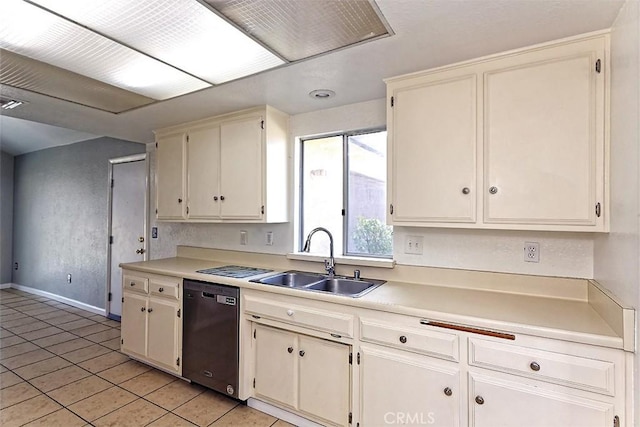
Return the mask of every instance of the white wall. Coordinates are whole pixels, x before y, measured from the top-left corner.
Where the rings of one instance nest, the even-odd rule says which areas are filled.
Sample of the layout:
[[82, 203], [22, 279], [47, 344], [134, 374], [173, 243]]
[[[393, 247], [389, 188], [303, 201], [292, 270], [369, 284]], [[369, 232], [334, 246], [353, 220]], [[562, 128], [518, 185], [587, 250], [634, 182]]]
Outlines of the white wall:
[[[397, 227], [394, 231], [394, 256], [398, 263], [405, 264], [541, 275], [593, 278], [593, 235], [586, 233], [556, 233], [476, 230], [453, 230]], [[285, 224], [257, 225], [247, 224], [200, 224], [158, 223], [152, 218], [151, 225], [159, 227], [159, 238], [150, 242], [150, 257], [155, 258], [175, 256], [175, 245], [187, 245], [254, 252], [284, 254], [293, 250], [295, 234], [295, 215], [292, 215], [292, 222]], [[385, 99], [380, 99], [329, 109], [292, 116], [290, 122], [290, 168], [292, 177], [297, 170], [294, 166], [294, 145], [296, 137], [315, 135], [385, 126], [386, 118]], [[424, 236], [424, 254], [419, 256], [404, 254], [404, 239], [407, 234]], [[540, 242], [541, 256], [540, 264], [524, 263], [523, 258], [523, 246], [525, 241]], [[151, 164], [152, 206], [155, 206], [155, 145], [149, 144], [148, 148]], [[265, 246], [264, 241], [265, 231], [274, 231], [274, 246]], [[249, 244], [245, 246], [240, 245], [240, 230], [246, 230], [249, 235]], [[297, 194], [297, 187], [291, 194]]]
[[[611, 233], [597, 237], [594, 247], [594, 278], [604, 286], [611, 290], [623, 303], [636, 308], [640, 309], [640, 205], [640, 177], [639, 172], [640, 156], [640, 3], [636, 0], [628, 0], [620, 11], [612, 28], [611, 49], [612, 71], [611, 116]], [[640, 384], [640, 358], [635, 355], [634, 381], [636, 385]], [[635, 391], [635, 401], [636, 422], [632, 424], [628, 419], [629, 425], [638, 425], [638, 417], [640, 413], [640, 393]], [[635, 341], [640, 340], [640, 332]]]

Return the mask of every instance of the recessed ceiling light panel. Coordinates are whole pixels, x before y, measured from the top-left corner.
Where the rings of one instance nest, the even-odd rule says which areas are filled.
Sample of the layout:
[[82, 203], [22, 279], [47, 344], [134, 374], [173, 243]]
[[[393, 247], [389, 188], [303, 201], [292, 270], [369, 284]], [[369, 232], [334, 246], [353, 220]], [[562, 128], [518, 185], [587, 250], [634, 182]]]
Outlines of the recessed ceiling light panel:
[[0, 48], [40, 61], [158, 100], [166, 99], [208, 87], [208, 83], [152, 58], [48, 12], [38, 7], [19, 0], [2, 0], [2, 12], [0, 16]]
[[220, 17], [213, 11], [194, 0], [157, 0], [153, 1], [127, 0], [31, 0], [47, 9], [51, 10], [102, 34], [207, 81], [213, 84], [219, 84], [281, 65], [285, 62]]
[[331, 98], [335, 96], [335, 92], [331, 90], [325, 89], [317, 89], [317, 90], [310, 91], [309, 96], [314, 99], [327, 99]]
[[317, 0], [313, 1], [295, 0], [204, 0], [234, 23], [288, 60], [295, 61], [325, 53], [348, 46], [393, 34], [373, 1], [365, 0]]

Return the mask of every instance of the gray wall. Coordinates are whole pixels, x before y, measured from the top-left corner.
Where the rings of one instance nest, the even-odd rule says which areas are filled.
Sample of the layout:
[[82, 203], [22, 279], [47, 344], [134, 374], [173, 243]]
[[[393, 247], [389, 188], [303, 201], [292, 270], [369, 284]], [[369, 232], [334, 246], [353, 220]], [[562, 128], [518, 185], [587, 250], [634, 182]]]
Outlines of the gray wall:
[[[108, 221], [108, 159], [145, 152], [145, 145], [105, 137], [92, 140], [15, 156], [13, 261], [19, 263], [19, 270], [13, 272], [13, 283], [31, 287], [66, 297], [97, 307], [104, 308], [107, 270], [106, 261], [106, 241]], [[67, 283], [68, 273], [72, 274], [72, 284]]]
[[0, 172], [0, 284], [10, 283], [12, 279], [12, 248], [13, 226], [13, 185], [14, 163], [14, 157], [7, 153], [1, 151]]

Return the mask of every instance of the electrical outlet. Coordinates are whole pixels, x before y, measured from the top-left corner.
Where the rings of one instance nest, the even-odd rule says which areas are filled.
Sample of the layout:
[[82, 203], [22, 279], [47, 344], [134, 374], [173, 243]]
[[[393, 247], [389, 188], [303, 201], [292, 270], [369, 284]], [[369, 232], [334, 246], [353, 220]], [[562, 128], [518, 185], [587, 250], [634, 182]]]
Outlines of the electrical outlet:
[[424, 240], [423, 236], [406, 236], [405, 241], [405, 248], [404, 252], [407, 254], [415, 254], [419, 255], [423, 253], [423, 244]]
[[539, 263], [540, 259], [540, 250], [538, 242], [525, 242], [524, 247], [524, 261], [527, 262]]
[[273, 244], [273, 233], [272, 231], [268, 231], [265, 235], [265, 244], [269, 246], [272, 246]]
[[240, 230], [240, 244], [243, 245], [247, 245], [248, 243], [248, 235], [247, 231], [242, 230], [241, 232]]

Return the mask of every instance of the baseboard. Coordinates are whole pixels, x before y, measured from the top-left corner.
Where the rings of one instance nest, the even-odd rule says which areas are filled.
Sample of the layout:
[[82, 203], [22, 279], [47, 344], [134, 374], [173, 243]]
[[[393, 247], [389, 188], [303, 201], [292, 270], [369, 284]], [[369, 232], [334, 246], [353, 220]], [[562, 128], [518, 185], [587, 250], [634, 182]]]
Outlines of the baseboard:
[[108, 315], [107, 314], [105, 309], [97, 307], [75, 300], [55, 294], [30, 287], [11, 283], [9, 287], [15, 289], [36, 295], [43, 296], [69, 305], [78, 308], [97, 314], [104, 316]]
[[11, 283], [2, 283], [4, 284], [0, 284], [0, 289], [7, 289], [11, 288], [13, 284]]
[[323, 427], [321, 425], [302, 417], [254, 398], [249, 398], [246, 405], [255, 409], [273, 416], [294, 425], [298, 427]]

